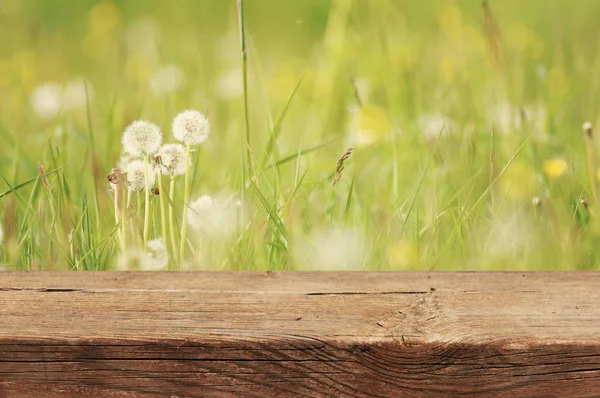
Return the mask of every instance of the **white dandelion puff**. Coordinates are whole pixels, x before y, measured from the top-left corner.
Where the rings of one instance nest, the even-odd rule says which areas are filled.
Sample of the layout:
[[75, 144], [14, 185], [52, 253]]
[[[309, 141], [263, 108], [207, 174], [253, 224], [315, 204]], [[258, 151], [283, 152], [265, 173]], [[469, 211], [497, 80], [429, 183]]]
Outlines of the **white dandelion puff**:
[[164, 144], [159, 150], [154, 158], [156, 166], [157, 166], [162, 174], [174, 176], [184, 174], [186, 169], [186, 148], [180, 144]]
[[[162, 250], [159, 248], [151, 248], [150, 243], [155, 241], [148, 242], [150, 253], [148, 253], [140, 249], [128, 249], [118, 257], [116, 265], [117, 270], [126, 271], [157, 271], [165, 268], [166, 266], [164, 255], [162, 251], [157, 257], [156, 252]], [[168, 263], [168, 256], [166, 260]]]
[[231, 195], [221, 194], [216, 197], [205, 195], [200, 197], [190, 204], [190, 208], [187, 217], [188, 225], [201, 234], [213, 237], [226, 237], [236, 232], [240, 227], [241, 214], [243, 210], [241, 203], [236, 195]]
[[[127, 175], [127, 181], [129, 189], [133, 191], [142, 191], [145, 187], [145, 166], [143, 161], [138, 160], [134, 160], [126, 166], [125, 170]], [[149, 172], [148, 177], [148, 182], [150, 187], [154, 185], [155, 181], [155, 175], [153, 172]]]
[[31, 93], [30, 100], [31, 105], [35, 113], [40, 117], [44, 119], [51, 119], [57, 116], [61, 108], [63, 88], [61, 84], [54, 82], [46, 82], [35, 88]]
[[152, 260], [153, 270], [158, 270], [163, 269], [168, 266], [169, 257], [166, 245], [163, 240], [163, 239], [160, 238], [149, 241], [147, 244], [148, 254]]
[[125, 129], [122, 140], [124, 150], [128, 153], [135, 156], [146, 155], [152, 155], [160, 148], [162, 141], [162, 135], [159, 127], [152, 123], [139, 120], [134, 122]]
[[187, 145], [192, 145], [190, 146], [198, 145], [205, 141], [208, 136], [210, 127], [208, 120], [203, 114], [195, 110], [187, 110], [178, 114], [174, 119], [172, 127], [174, 137], [179, 141]]
[[150, 262], [151, 262], [151, 258], [142, 250], [138, 249], [128, 249], [119, 256], [117, 260], [116, 266], [117, 270], [125, 271], [130, 270], [141, 270], [147, 268]]

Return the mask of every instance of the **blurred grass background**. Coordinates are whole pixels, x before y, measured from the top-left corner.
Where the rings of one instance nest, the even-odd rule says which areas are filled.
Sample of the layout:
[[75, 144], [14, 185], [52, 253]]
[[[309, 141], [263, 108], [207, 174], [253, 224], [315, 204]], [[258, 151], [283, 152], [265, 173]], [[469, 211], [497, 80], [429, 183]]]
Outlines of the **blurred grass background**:
[[[582, 122], [600, 123], [598, 107], [600, 48], [600, 3], [594, 0], [479, 1], [317, 0], [295, 1], [255, 0], [246, 2], [251, 142], [257, 175], [249, 176], [243, 160], [245, 127], [238, 25], [235, 1], [105, 1], [4, 0], [0, 1], [0, 211], [3, 232], [0, 259], [6, 269], [114, 269], [119, 250], [114, 236], [112, 201], [105, 175], [118, 163], [122, 130], [139, 117], [157, 123], [169, 142], [172, 117], [186, 108], [207, 113], [213, 133], [197, 154], [191, 196], [240, 191], [249, 215], [240, 234], [225, 242], [214, 242], [185, 267], [201, 269], [349, 269], [395, 270], [442, 269], [595, 269], [600, 251], [593, 187], [597, 181], [596, 165], [590, 171]], [[338, 159], [349, 147], [354, 147], [338, 184], [332, 185]], [[46, 172], [66, 166], [43, 179], [38, 161]], [[275, 133], [274, 151], [265, 149]]]

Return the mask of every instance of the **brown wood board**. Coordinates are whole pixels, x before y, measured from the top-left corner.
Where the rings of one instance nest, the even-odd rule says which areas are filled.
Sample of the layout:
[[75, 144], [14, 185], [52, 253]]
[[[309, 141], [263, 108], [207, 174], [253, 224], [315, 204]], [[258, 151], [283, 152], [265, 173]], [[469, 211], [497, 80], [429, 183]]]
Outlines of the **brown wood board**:
[[451, 273], [321, 272], [289, 273], [259, 272], [4, 272], [0, 274], [0, 397], [79, 396], [127, 397], [132, 396], [295, 396], [337, 396], [360, 397], [445, 396], [456, 394], [479, 396], [600, 396], [600, 273], [534, 272], [455, 272]]

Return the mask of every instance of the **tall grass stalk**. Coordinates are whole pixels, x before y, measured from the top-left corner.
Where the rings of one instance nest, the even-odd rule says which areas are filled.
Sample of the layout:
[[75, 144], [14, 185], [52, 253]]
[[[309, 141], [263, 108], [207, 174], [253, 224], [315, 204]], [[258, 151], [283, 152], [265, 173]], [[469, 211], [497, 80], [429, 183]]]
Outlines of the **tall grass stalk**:
[[237, 0], [238, 23], [240, 38], [240, 44], [242, 68], [243, 90], [244, 111], [245, 133], [245, 143], [246, 149], [247, 165], [250, 175], [253, 175], [253, 169], [252, 156], [250, 141], [250, 128], [249, 115], [248, 92], [247, 61], [246, 39], [245, 32], [244, 5], [244, 0]]

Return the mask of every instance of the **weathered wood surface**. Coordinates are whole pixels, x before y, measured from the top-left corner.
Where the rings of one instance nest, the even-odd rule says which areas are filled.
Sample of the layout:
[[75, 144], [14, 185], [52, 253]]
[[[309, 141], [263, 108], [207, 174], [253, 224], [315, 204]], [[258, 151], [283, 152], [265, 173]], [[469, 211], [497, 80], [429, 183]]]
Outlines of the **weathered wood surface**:
[[371, 397], [434, 397], [458, 394], [476, 396], [600, 396], [600, 273], [259, 273], [75, 273], [20, 273], [0, 272], [0, 397], [40, 397], [227, 396], [294, 397], [298, 396]]

